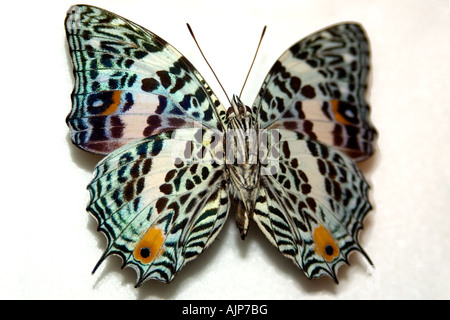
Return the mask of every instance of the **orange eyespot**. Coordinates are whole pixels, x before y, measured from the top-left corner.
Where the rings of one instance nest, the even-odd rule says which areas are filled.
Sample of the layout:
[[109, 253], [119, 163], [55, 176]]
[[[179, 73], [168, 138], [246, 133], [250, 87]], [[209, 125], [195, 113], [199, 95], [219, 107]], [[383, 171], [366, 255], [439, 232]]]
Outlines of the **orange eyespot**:
[[147, 264], [153, 261], [156, 257], [161, 255], [165, 251], [162, 247], [164, 243], [165, 238], [162, 232], [162, 230], [156, 227], [152, 227], [146, 232], [134, 250], [133, 253], [136, 260], [140, 260], [142, 263]]
[[337, 245], [332, 237], [323, 225], [318, 226], [320, 227], [315, 228], [313, 238], [316, 246], [315, 247], [316, 252], [322, 256], [325, 260], [330, 262], [339, 255], [339, 249]]
[[341, 123], [345, 125], [350, 125], [353, 123], [349, 121], [340, 113], [339, 107], [340, 101], [338, 100], [330, 100], [331, 106], [332, 106], [332, 110], [336, 120]]
[[121, 101], [121, 99], [122, 91], [114, 91], [112, 97], [112, 102], [105, 111], [100, 114], [104, 116], [109, 115], [110, 115], [117, 111], [118, 108]]

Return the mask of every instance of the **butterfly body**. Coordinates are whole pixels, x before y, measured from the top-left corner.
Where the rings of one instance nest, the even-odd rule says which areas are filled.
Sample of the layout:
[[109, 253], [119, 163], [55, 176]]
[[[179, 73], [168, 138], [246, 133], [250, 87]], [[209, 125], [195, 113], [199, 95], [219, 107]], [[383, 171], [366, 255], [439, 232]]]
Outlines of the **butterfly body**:
[[95, 268], [110, 254], [120, 255], [125, 266], [133, 267], [138, 273], [138, 285], [149, 279], [170, 282], [184, 265], [202, 253], [217, 237], [229, 213], [234, 214], [241, 238], [245, 238], [252, 220], [274, 246], [285, 256], [290, 259], [311, 279], [327, 274], [337, 281], [336, 270], [354, 249], [364, 253], [357, 239], [363, 218], [371, 208], [368, 198], [369, 187], [355, 162], [371, 156], [376, 132], [369, 119], [369, 106], [365, 99], [369, 66], [369, 53], [367, 40], [361, 27], [353, 23], [338, 24], [315, 33], [295, 44], [279, 58], [269, 72], [251, 108], [246, 106], [235, 95], [228, 110], [223, 106], [195, 67], [173, 47], [157, 35], [134, 23], [108, 11], [80, 4], [69, 9], [65, 24], [74, 69], [75, 85], [72, 95], [72, 110], [67, 118], [73, 143], [86, 151], [107, 155], [96, 167], [94, 177], [88, 187], [91, 199], [87, 209], [97, 220], [108, 241], [106, 250]]
[[258, 157], [259, 151], [259, 131], [257, 125], [253, 120], [250, 108], [246, 106], [235, 96], [233, 96], [232, 105], [229, 109], [228, 118], [228, 125], [225, 137], [226, 155], [225, 160], [228, 178], [230, 186], [230, 196], [233, 198], [231, 211], [235, 212], [237, 226], [240, 231], [241, 238], [244, 239], [247, 233], [250, 220], [252, 216], [259, 188], [260, 165]]

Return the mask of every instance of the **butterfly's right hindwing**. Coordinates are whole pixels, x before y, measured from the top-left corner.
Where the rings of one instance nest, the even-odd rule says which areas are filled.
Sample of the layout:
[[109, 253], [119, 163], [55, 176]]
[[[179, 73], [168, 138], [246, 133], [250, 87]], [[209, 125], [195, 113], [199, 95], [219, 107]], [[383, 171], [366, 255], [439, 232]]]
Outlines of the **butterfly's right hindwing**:
[[279, 160], [274, 167], [270, 162], [262, 165], [263, 170], [272, 174], [261, 175], [260, 193], [255, 206], [254, 220], [273, 245], [285, 256], [289, 258], [311, 279], [327, 274], [337, 281], [336, 270], [340, 264], [347, 262], [347, 257], [351, 251], [357, 250], [365, 254], [358, 242], [358, 233], [362, 226], [362, 221], [371, 207], [368, 198], [369, 186], [354, 161], [343, 153], [295, 132], [280, 129], [279, 147], [270, 143], [268, 151], [276, 146]]

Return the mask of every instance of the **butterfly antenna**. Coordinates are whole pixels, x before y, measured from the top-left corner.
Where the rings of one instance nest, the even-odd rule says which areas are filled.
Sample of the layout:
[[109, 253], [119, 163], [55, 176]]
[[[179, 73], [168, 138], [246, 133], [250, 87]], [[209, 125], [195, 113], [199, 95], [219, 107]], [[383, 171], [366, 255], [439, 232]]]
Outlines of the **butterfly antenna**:
[[225, 90], [217, 76], [213, 69], [206, 58], [201, 49], [190, 26], [188, 23], [186, 23], [190, 33], [194, 40], [201, 54], [209, 67], [214, 75], [220, 86], [225, 94], [225, 95], [227, 99], [231, 106], [231, 101], [228, 96]]
[[245, 80], [239, 95], [239, 98], [241, 98], [241, 95], [246, 84], [248, 78], [251, 71], [256, 58], [258, 52], [263, 38], [266, 30], [267, 26], [264, 26], [256, 51], [252, 62], [250, 68], [248, 72]]

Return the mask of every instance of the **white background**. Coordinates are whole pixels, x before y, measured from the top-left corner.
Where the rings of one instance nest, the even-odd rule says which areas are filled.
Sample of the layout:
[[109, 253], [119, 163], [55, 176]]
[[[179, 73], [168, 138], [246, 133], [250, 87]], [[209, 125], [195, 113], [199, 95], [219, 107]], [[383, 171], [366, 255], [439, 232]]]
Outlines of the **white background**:
[[267, 24], [267, 32], [242, 99], [251, 106], [265, 75], [281, 53], [299, 39], [319, 29], [341, 21], [357, 21], [363, 24], [371, 40], [373, 69], [370, 95], [373, 122], [379, 131], [377, 154], [362, 166], [372, 187], [371, 198], [375, 209], [368, 215], [360, 239], [375, 265], [374, 269], [357, 252], [350, 257], [351, 267], [343, 266], [339, 271], [340, 285], [335, 285], [331, 279], [307, 280], [293, 264], [279, 254], [253, 225], [246, 241], [241, 241], [231, 218], [213, 245], [195, 261], [188, 264], [169, 286], [152, 281], [135, 290], [135, 272], [131, 269], [120, 270], [120, 258], [110, 257], [93, 276], [90, 272], [105, 248], [104, 236], [96, 232], [96, 221], [84, 211], [89, 197], [86, 187], [98, 158], [77, 149], [69, 141], [65, 118], [71, 107], [70, 96], [73, 80], [63, 25], [65, 14], [72, 1], [13, 1], [4, 8], [0, 21], [1, 39], [1, 82], [0, 169], [1, 200], [0, 215], [0, 298], [57, 299], [389, 299], [405, 298], [450, 299], [450, 149], [449, 145], [450, 93], [450, 10], [448, 0], [385, 0], [247, 1], [243, 0], [211, 1], [110, 1], [89, 1], [94, 5], [113, 11], [153, 31], [175, 46], [199, 69], [222, 101], [227, 101], [200, 55], [184, 23], [190, 22], [205, 53], [229, 94], [239, 93], [263, 26]]

